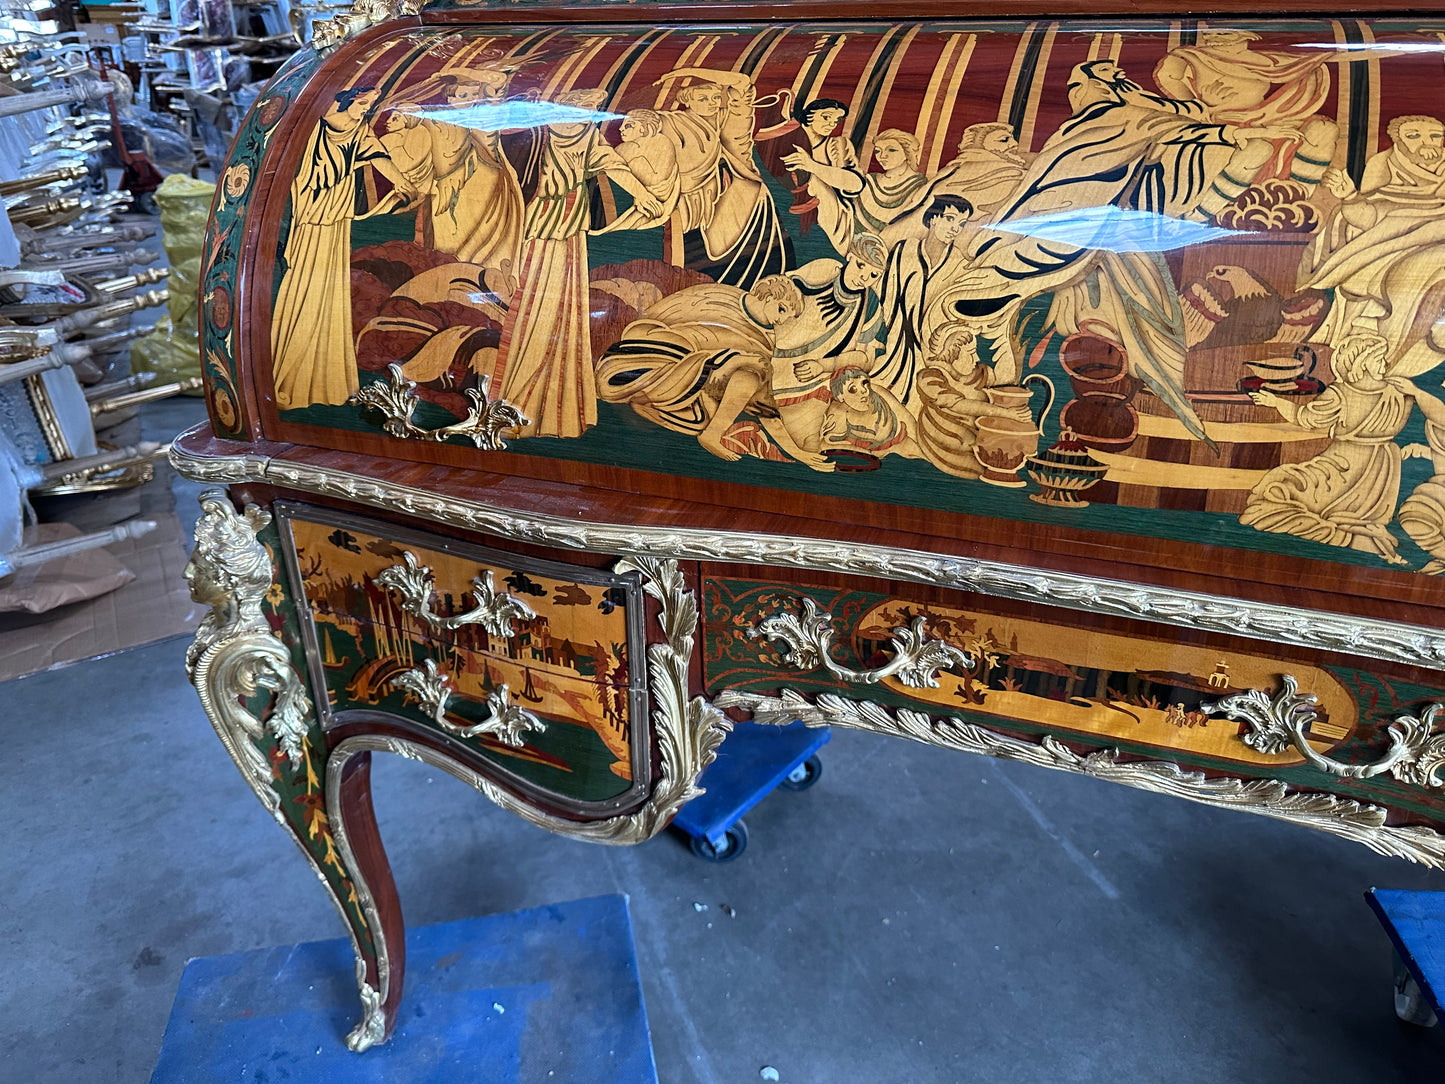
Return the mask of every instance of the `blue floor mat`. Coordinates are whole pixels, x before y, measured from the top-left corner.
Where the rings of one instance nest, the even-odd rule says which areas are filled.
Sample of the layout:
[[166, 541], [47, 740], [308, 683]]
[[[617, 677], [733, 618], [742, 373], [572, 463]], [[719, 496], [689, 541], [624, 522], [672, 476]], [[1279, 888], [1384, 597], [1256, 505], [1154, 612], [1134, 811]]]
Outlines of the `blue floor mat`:
[[612, 895], [408, 930], [405, 988], [396, 1031], [386, 1044], [357, 1055], [344, 1048], [344, 1037], [360, 1015], [350, 945], [344, 938], [190, 960], [183, 974], [151, 1084], [194, 1084], [198, 1082], [428, 1082], [655, 1084], [656, 1077], [626, 897]]

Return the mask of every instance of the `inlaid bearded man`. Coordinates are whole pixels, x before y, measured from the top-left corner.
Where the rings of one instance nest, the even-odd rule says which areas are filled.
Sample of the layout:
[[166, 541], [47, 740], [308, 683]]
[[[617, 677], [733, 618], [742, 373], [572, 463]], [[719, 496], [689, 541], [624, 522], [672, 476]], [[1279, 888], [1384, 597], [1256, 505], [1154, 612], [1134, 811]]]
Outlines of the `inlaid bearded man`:
[[934, 184], [932, 195], [953, 195], [965, 197], [975, 209], [975, 222], [988, 221], [1016, 190], [1027, 168], [1027, 162], [1010, 125], [997, 122], [985, 122], [968, 126], [962, 134], [957, 149], [957, 156], [947, 165]]
[[1220, 173], [1215, 192], [1206, 197], [1194, 217], [1204, 220], [1229, 204], [1252, 183], [1274, 177], [1290, 179], [1312, 189], [1320, 181], [1334, 155], [1338, 124], [1318, 114], [1326, 104], [1331, 84], [1329, 64], [1375, 61], [1408, 51], [1385, 44], [1367, 48], [1315, 49], [1299, 52], [1251, 48], [1261, 35], [1241, 29], [1203, 31], [1198, 44], [1174, 49], [1155, 67], [1155, 82], [1165, 95], [1201, 102], [1209, 120], [1245, 128], [1290, 128], [1298, 131], [1301, 138], [1243, 147], [1233, 153]]
[[1131, 373], [1141, 378], [1173, 410], [1194, 437], [1205, 438], [1203, 427], [1182, 387], [1185, 348], [1179, 299], [1161, 256], [1121, 245], [1112, 232], [1121, 218], [1115, 209], [1181, 217], [1196, 208], [1212, 181], [1205, 156], [1213, 150], [1299, 135], [1286, 129], [1239, 127], [1207, 121], [1200, 103], [1167, 99], [1143, 91], [1111, 60], [1079, 64], [1069, 76], [1069, 100], [1074, 112], [1048, 140], [971, 254], [972, 267], [940, 302], [994, 341], [996, 366], [1003, 383], [1019, 378], [1019, 359], [1009, 356], [1009, 324], [1024, 300], [1049, 291], [1055, 294], [1050, 321], [1062, 336], [1086, 326], [1111, 339], [1127, 358]]
[[1445, 129], [1445, 124], [1433, 117], [1413, 115], [1394, 118], [1387, 127], [1392, 149], [1374, 156], [1366, 165], [1358, 189], [1344, 173], [1331, 170], [1324, 182], [1343, 202], [1304, 258], [1300, 274], [1302, 285], [1335, 291], [1334, 307], [1321, 332], [1333, 346], [1355, 332], [1378, 333], [1391, 343], [1390, 373], [1403, 376], [1418, 376], [1445, 360], [1445, 338], [1438, 325], [1445, 313]]

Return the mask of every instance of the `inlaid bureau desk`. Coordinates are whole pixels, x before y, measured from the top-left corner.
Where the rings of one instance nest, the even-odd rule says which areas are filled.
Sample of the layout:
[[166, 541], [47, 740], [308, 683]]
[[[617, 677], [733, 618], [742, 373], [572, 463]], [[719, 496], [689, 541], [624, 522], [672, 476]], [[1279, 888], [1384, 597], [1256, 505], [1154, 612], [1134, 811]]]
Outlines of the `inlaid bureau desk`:
[[635, 844], [661, 831], [737, 720], [853, 727], [1054, 768], [1311, 826], [1415, 862], [1445, 867], [1445, 734], [1436, 722], [1445, 693], [1445, 18], [1413, 17], [1048, 17], [1062, 10], [963, 19], [943, 4], [540, 5], [443, 0], [419, 13], [370, 3], [322, 24], [251, 109], [220, 177], [201, 285], [209, 423], [175, 442], [175, 467], [210, 482], [189, 575], [196, 598], [212, 606], [187, 660], [206, 711], [240, 771], [319, 874], [353, 937], [363, 1014], [348, 1043], [358, 1051], [387, 1038], [402, 994], [402, 919], [369, 801], [370, 754], [392, 752], [440, 766], [537, 826], [602, 843]]

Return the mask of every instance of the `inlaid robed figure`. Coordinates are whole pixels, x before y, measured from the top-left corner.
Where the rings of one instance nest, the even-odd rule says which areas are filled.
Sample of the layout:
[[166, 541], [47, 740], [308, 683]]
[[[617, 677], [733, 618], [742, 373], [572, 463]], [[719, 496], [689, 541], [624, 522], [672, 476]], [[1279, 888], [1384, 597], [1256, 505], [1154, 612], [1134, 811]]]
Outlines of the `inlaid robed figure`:
[[[418, 215], [418, 242], [461, 261], [501, 271], [512, 269], [519, 248], [524, 204], [514, 168], [503, 154], [498, 126], [487, 114], [504, 101], [509, 74], [502, 70], [482, 68], [445, 72], [410, 89], [405, 100], [388, 102], [387, 131], [381, 140], [427, 200], [425, 212]], [[441, 90], [440, 108], [426, 105]]]
[[756, 91], [752, 79], [738, 72], [698, 68], [680, 68], [664, 74], [660, 80], [673, 85], [686, 81], [675, 94], [679, 108], [661, 112], [662, 130], [675, 145], [680, 194], [673, 214], [668, 218], [666, 244], [671, 264], [697, 270], [718, 282], [747, 288], [765, 276], [782, 271], [791, 260], [790, 239], [780, 225], [771, 193], [754, 158]]
[[361, 173], [370, 167], [395, 184], [393, 197], [359, 216], [383, 213], [413, 187], [393, 162], [370, 124], [379, 95], [374, 87], [358, 87], [336, 93], [334, 103], [318, 122], [291, 190], [291, 214], [283, 261], [284, 270], [274, 304], [271, 328], [274, 385], [278, 405], [285, 408], [344, 403], [359, 389], [352, 324], [352, 298], [350, 286], [351, 234]]
[[529, 420], [519, 431], [524, 435], [576, 438], [597, 422], [596, 377], [591, 351], [587, 279], [587, 233], [590, 220], [589, 183], [602, 176], [628, 193], [641, 214], [660, 214], [661, 206], [601, 133], [592, 117], [606, 98], [602, 91], [561, 92], [555, 100], [560, 112], [580, 115], [578, 120], [560, 120], [543, 127], [529, 186], [534, 191], [526, 211], [515, 292], [503, 327], [493, 384], [507, 401], [520, 408]]

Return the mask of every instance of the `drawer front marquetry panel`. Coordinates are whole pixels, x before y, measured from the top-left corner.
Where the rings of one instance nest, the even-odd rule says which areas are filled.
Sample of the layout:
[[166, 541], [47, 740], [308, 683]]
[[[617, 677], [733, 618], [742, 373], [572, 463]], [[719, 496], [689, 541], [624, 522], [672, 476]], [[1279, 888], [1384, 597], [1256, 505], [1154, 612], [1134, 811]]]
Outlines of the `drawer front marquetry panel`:
[[1259, 775], [1314, 786], [1436, 818], [1445, 814], [1438, 788], [1407, 785], [1382, 773], [1362, 780], [1326, 777], [1289, 741], [1269, 742], [1241, 717], [1230, 717], [1216, 704], [1246, 698], [1255, 689], [1275, 698], [1285, 671], [1315, 700], [1303, 736], [1311, 751], [1341, 766], [1378, 762], [1391, 744], [1389, 728], [1401, 715], [1418, 715], [1443, 696], [1440, 690], [1382, 676], [1350, 665], [1283, 663], [1262, 643], [1254, 651], [1181, 640], [1164, 627], [1147, 636], [1076, 627], [1062, 614], [1057, 622], [963, 606], [919, 602], [864, 590], [703, 577], [706, 681], [710, 691], [829, 693], [940, 717], [958, 717], [985, 726], [1116, 748], [1125, 753], [1243, 776]]
[[531, 787], [571, 804], [614, 803], [646, 779], [645, 736], [634, 731], [645, 717], [645, 689], [639, 673], [641, 601], [634, 579], [601, 571], [499, 553], [329, 512], [282, 505], [302, 615], [310, 616], [310, 652], [319, 701], [323, 693], [332, 723], [352, 709], [381, 710], [437, 730]]

